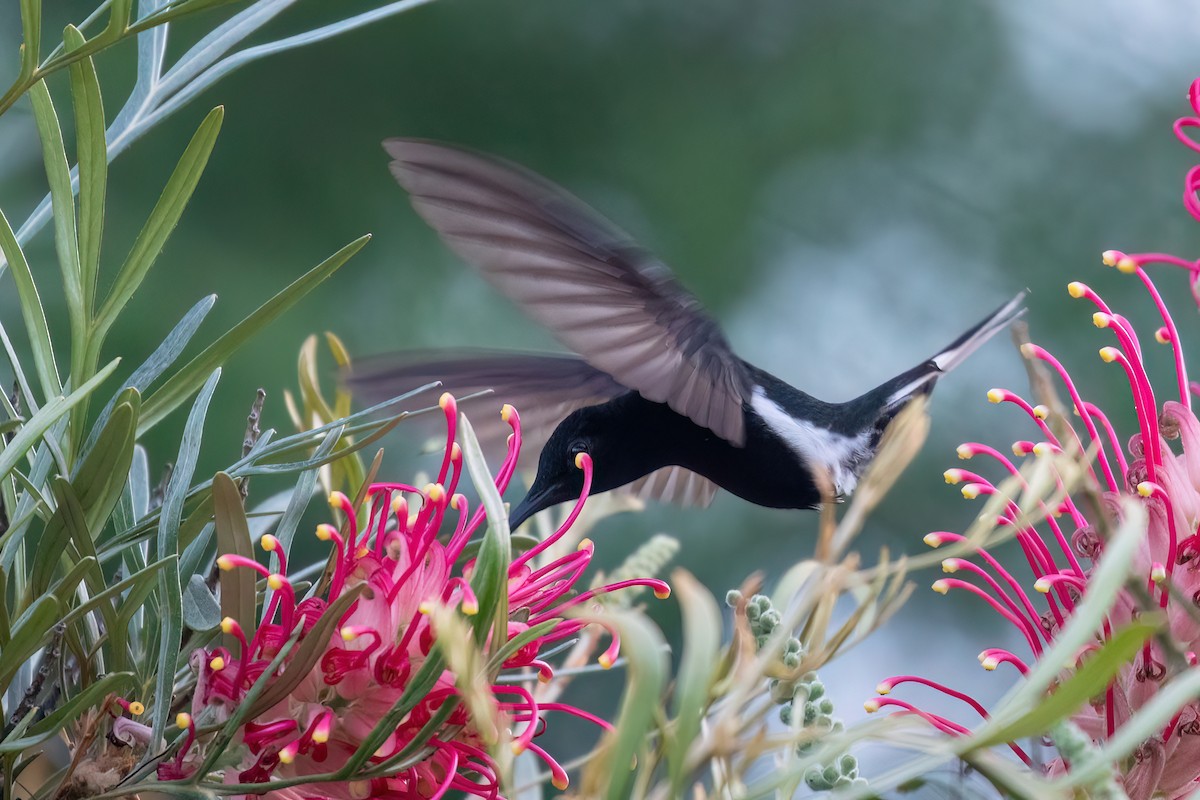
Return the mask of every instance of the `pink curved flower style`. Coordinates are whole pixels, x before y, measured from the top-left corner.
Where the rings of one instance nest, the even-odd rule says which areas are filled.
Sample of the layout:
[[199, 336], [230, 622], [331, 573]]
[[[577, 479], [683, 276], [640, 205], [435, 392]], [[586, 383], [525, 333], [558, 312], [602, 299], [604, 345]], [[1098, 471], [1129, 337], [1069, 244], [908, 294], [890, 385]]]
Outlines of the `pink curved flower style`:
[[[1012, 404], [1029, 417], [1038, 432], [1034, 441], [1017, 441], [1012, 448], [1017, 456], [1057, 452], [1076, 446], [1097, 448], [1090, 476], [1105, 498], [1103, 514], [1118, 515], [1121, 497], [1137, 497], [1149, 513], [1148, 527], [1133, 568], [1145, 577], [1147, 590], [1166, 615], [1170, 637], [1192, 666], [1200, 649], [1200, 627], [1195, 616], [1200, 600], [1200, 426], [1192, 407], [1192, 394], [1200, 394], [1200, 386], [1188, 380], [1179, 333], [1164, 301], [1144, 268], [1154, 263], [1184, 268], [1196, 302], [1200, 305], [1200, 263], [1161, 253], [1128, 253], [1112, 250], [1103, 253], [1103, 263], [1138, 278], [1151, 297], [1163, 322], [1153, 335], [1157, 342], [1171, 347], [1175, 375], [1171, 386], [1155, 386], [1149, 379], [1141, 342], [1131, 323], [1082, 282], [1068, 284], [1069, 294], [1094, 306], [1093, 323], [1113, 334], [1116, 342], [1099, 350], [1102, 361], [1120, 366], [1128, 383], [1138, 430], [1124, 447], [1107, 415], [1096, 405], [1084, 400], [1065, 368], [1047, 350], [1029, 343], [1022, 348], [1026, 357], [1041, 360], [1061, 379], [1078, 420], [1069, 434], [1073, 441], [1061, 441], [1046, 422], [1047, 408], [1032, 405], [1014, 392], [995, 388], [987, 394], [991, 402]], [[994, 647], [978, 655], [983, 668], [993, 670], [1007, 664], [1021, 674], [1048, 648], [1086, 590], [1094, 565], [1104, 557], [1104, 542], [1083, 503], [1070, 495], [1037, 526], [1021, 527], [1015, 532], [1035, 591], [985, 549], [975, 559], [951, 558], [943, 562], [944, 572], [956, 575], [934, 583], [937, 592], [964, 592], [978, 597], [1016, 628], [1024, 640], [1023, 655]], [[1161, 796], [1175, 799], [1192, 793], [1200, 780], [1200, 701], [1186, 705], [1159, 734], [1143, 744], [1122, 776], [1125, 791], [1135, 800]], [[1095, 743], [1110, 737], [1174, 676], [1159, 642], [1148, 643], [1102, 694], [1072, 719]], [[905, 675], [886, 678], [877, 689], [884, 696], [900, 685], [919, 684], [963, 702], [977, 716], [987, 718], [987, 710], [970, 696], [925, 678]], [[890, 696], [867, 702], [868, 711], [889, 707], [919, 715], [942, 732], [954, 735], [970, 732], [965, 726]], [[1020, 475], [1006, 455], [982, 443], [968, 442], [957, 448], [960, 459], [986, 459], [1006, 477]], [[1000, 491], [988, 478], [964, 468], [945, 471], [947, 483], [960, 484], [967, 499]], [[1189, 96], [1194, 115], [1175, 122], [1175, 134], [1188, 148], [1200, 152], [1189, 131], [1200, 127], [1200, 78], [1191, 85]], [[1096, 644], [1132, 619], [1136, 605], [1124, 595], [1110, 611]], [[1184, 206], [1200, 222], [1200, 168], [1191, 168], [1185, 180]], [[964, 540], [958, 533], [934, 532], [924, 538], [931, 547]], [[1023, 526], [1016, 505], [1010, 502], [998, 521], [1000, 525]], [[1071, 768], [1061, 758], [1047, 768], [1053, 774]], [[1015, 743], [1009, 746], [1029, 765], [1033, 760]]]
[[[287, 576], [287, 560], [279, 539], [264, 535], [260, 545], [274, 557], [275, 570], [235, 554], [218, 558], [221, 570], [251, 570], [264, 577], [271, 596], [255, 630], [247, 632], [229, 617], [221, 625], [232, 645], [195, 650], [190, 661], [198, 676], [190, 714], [180, 715], [179, 727], [189, 730], [181, 750], [159, 767], [160, 781], [192, 777], [204, 751], [193, 720], [221, 723], [235, 713], [297, 626], [304, 632], [276, 672], [281, 676], [307, 636], [346, 592], [361, 592], [336, 622], [313, 669], [282, 699], [244, 722], [226, 752], [241, 754], [235, 766], [224, 768], [226, 784], [265, 784], [264, 791], [246, 794], [281, 800], [308, 798], [439, 798], [449, 793], [486, 798], [500, 798], [500, 773], [457, 690], [456, 674], [444, 668], [366, 762], [367, 770], [402, 753], [417, 751], [395, 772], [357, 781], [308, 783], [276, 788], [267, 782], [284, 783], [335, 771], [349, 760], [380, 721], [414, 689], [413, 681], [429, 657], [437, 637], [429, 613], [437, 604], [456, 608], [468, 619], [481, 609], [470, 582], [475, 560], [463, 557], [465, 547], [486, 519], [482, 508], [470, 513], [466, 498], [455, 491], [463, 470], [462, 451], [454, 440], [458, 411], [449, 393], [440, 399], [449, 430], [437, 481], [423, 488], [382, 482], [368, 488], [366, 524], [344, 493], [333, 492], [329, 503], [346, 517], [344, 532], [323, 523], [316, 535], [334, 548], [325, 592], [301, 601]], [[631, 586], [647, 586], [660, 598], [670, 595], [664, 582], [640, 578], [576, 594], [575, 585], [593, 558], [593, 546], [586, 538], [576, 551], [535, 567], [536, 557], [568, 530], [583, 507], [591, 480], [591, 457], [582, 453], [575, 462], [584, 473], [584, 490], [566, 522], [549, 538], [512, 560], [508, 573], [508, 641], [544, 623], [551, 623], [513, 652], [502, 667], [551, 680], [555, 673], [542, 654], [550, 646], [577, 635], [587, 623], [563, 617], [563, 612], [600, 594]], [[581, 709], [561, 703], [540, 703], [520, 682], [492, 685], [493, 708], [512, 731], [514, 750], [534, 753], [545, 763], [557, 788], [567, 787], [567, 773], [536, 740], [546, 732], [548, 717], [565, 712], [609, 729], [610, 724]], [[494, 479], [502, 493], [515, 470], [520, 443], [519, 415], [507, 405], [501, 413], [512, 429], [506, 457]], [[599, 658], [606, 667], [616, 659], [620, 643], [612, 631], [612, 643]]]

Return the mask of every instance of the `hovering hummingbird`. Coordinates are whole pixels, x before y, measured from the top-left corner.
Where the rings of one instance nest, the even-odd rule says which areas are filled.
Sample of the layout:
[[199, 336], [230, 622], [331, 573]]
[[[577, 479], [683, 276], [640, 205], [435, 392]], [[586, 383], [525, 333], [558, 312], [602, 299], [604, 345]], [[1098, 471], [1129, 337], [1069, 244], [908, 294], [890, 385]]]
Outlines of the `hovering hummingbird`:
[[773, 508], [817, 508], [825, 485], [839, 496], [849, 495], [875, 454], [885, 427], [912, 398], [929, 393], [938, 379], [1023, 313], [1021, 292], [932, 357], [847, 403], [821, 401], [736, 356], [717, 323], [661, 262], [583, 202], [547, 180], [513, 164], [428, 140], [392, 139], [384, 143], [393, 176], [410, 195], [414, 208], [452, 250], [579, 356], [486, 351], [406, 354], [369, 361], [349, 378], [356, 391], [372, 397], [389, 397], [435, 379], [456, 395], [489, 388], [521, 411], [527, 446], [543, 441], [534, 482], [509, 517], [512, 529], [541, 510], [580, 496], [583, 475], [575, 465], [576, 454], [587, 451], [593, 460], [593, 494], [628, 486], [643, 497], [706, 506], [719, 486], [752, 503]]

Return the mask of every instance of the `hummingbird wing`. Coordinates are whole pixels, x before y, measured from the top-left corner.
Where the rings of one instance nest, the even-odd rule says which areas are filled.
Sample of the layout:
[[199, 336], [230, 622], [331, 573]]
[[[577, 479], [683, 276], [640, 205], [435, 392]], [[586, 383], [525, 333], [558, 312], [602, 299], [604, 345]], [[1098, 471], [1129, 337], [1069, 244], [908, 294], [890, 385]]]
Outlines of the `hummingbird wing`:
[[[441, 382], [444, 389], [458, 398], [459, 409], [469, 417], [485, 454], [502, 453], [511, 428], [499, 418], [501, 403], [510, 402], [520, 413], [523, 445], [518, 467], [532, 471], [547, 439], [562, 420], [577, 408], [602, 403], [630, 390], [577, 356], [483, 350], [411, 351], [357, 360], [344, 378], [357, 397], [371, 405], [432, 382]], [[665, 467], [619, 489], [638, 497], [683, 505], [708, 506], [717, 490], [715, 483], [681, 467]], [[480, 391], [489, 393], [469, 398]]]
[[458, 255], [479, 269], [486, 279], [596, 369], [652, 401], [661, 402], [738, 446], [745, 441], [743, 403], [750, 397], [751, 381], [743, 362], [732, 352], [719, 326], [661, 262], [584, 203], [548, 181], [520, 167], [455, 148], [420, 140], [390, 139], [383, 146], [395, 160], [389, 166], [397, 181], [410, 193], [414, 208]]

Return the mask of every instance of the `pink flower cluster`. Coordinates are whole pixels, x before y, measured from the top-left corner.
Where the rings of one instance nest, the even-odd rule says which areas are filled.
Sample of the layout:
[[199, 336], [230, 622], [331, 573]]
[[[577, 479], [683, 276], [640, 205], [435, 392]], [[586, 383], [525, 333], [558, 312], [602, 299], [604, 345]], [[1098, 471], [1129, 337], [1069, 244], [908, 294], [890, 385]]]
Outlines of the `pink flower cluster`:
[[[272, 593], [255, 631], [246, 631], [228, 617], [221, 628], [237, 644], [197, 650], [191, 658], [198, 677], [190, 714], [181, 714], [177, 723], [190, 731], [175, 756], [158, 767], [161, 781], [191, 778], [205, 748], [195, 729], [197, 719], [219, 724], [233, 714], [297, 627], [304, 631], [292, 654], [346, 591], [362, 592], [338, 619], [317, 663], [288, 695], [243, 724], [230, 748], [242, 754], [238, 766], [225, 769], [226, 784], [263, 784], [331, 773], [348, 761], [380, 721], [401, 701], [438, 640], [429, 613], [438, 604], [456, 608], [468, 619], [481, 611], [471, 583], [474, 560], [463, 558], [464, 549], [486, 519], [482, 508], [470, 514], [467, 498], [455, 491], [463, 470], [462, 451], [454, 439], [458, 413], [454, 399], [446, 393], [441, 400], [449, 431], [437, 480], [421, 490], [404, 484], [373, 484], [367, 492], [368, 514], [364, 525], [349, 498], [333, 492], [329, 503], [345, 515], [344, 534], [332, 525], [319, 525], [317, 537], [333, 543], [332, 571], [322, 595], [299, 600], [287, 575], [287, 558], [278, 539], [265, 535], [261, 546], [275, 557], [274, 570], [246, 557], [226, 554], [217, 560], [222, 570], [243, 569], [260, 573]], [[461, 699], [456, 674], [445, 668], [368, 759], [368, 769], [404, 752], [428, 752], [416, 763], [385, 776], [358, 781], [303, 783], [286, 788], [263, 787], [268, 798], [439, 798], [451, 791], [484, 798], [500, 798], [499, 769]], [[537, 566], [538, 556], [569, 529], [582, 509], [591, 482], [592, 466], [590, 456], [581, 453], [575, 464], [584, 472], [584, 491], [565, 522], [553, 535], [511, 561], [507, 575], [508, 641], [550, 622], [505, 660], [503, 670], [537, 674], [543, 682], [553, 679], [554, 668], [541, 656], [547, 648], [576, 636], [587, 623], [564, 617], [564, 612], [601, 594], [632, 586], [649, 586], [659, 598], [670, 595], [663, 581], [639, 578], [577, 593], [575, 586], [593, 558], [593, 543], [585, 539], [574, 552]], [[494, 708], [512, 732], [514, 752], [531, 751], [543, 760], [558, 788], [567, 787], [566, 771], [536, 742], [546, 730], [548, 713], [567, 713], [608, 728], [609, 723], [579, 708], [559, 702], [542, 702], [520, 681], [492, 685]], [[494, 480], [502, 493], [515, 471], [520, 444], [519, 416], [507, 405], [502, 415], [512, 428], [506, 457]], [[617, 658], [620, 641], [612, 630], [612, 642], [599, 659], [607, 667]], [[451, 533], [442, 534], [447, 517], [453, 518]], [[443, 717], [430, 736], [427, 723]], [[288, 672], [287, 658], [276, 674]]]
[[[991, 402], [1013, 404], [1028, 416], [1037, 430], [1036, 440], [1015, 442], [1012, 449], [1017, 456], [1095, 447], [1097, 455], [1089, 475], [1104, 497], [1104, 512], [1111, 520], [1119, 516], [1120, 500], [1132, 497], [1146, 506], [1149, 522], [1132, 569], [1145, 580], [1148, 593], [1166, 615], [1171, 644], [1193, 666], [1200, 648], [1200, 624], [1196, 622], [1200, 596], [1200, 426], [1192, 407], [1192, 394], [1200, 394], [1200, 386], [1188, 380], [1178, 331], [1163, 299], [1143, 267], [1156, 262], [1185, 268], [1195, 300], [1200, 304], [1200, 263], [1161, 253], [1104, 252], [1103, 263], [1137, 277], [1150, 295], [1163, 321], [1153, 338], [1172, 349], [1175, 374], [1165, 402], [1159, 402], [1134, 326], [1086, 285], [1075, 281], [1068, 286], [1071, 296], [1094, 306], [1093, 324], [1113, 334], [1116, 343], [1099, 350], [1103, 362], [1119, 364], [1128, 382], [1138, 431], [1123, 443], [1106, 413], [1083, 398], [1065, 368], [1045, 349], [1028, 343], [1023, 349], [1025, 357], [1042, 360], [1061, 379], [1078, 421], [1064, 443], [1046, 421], [1048, 411], [1007, 390], [993, 389], [988, 395]], [[950, 558], [943, 562], [944, 572], [955, 575], [935, 582], [937, 592], [961, 591], [979, 597], [1019, 631], [1028, 650], [1021, 655], [1002, 648], [987, 648], [978, 657], [989, 671], [1006, 664], [1022, 674], [1045, 652], [1086, 591], [1094, 565], [1104, 557], [1105, 541], [1080, 499], [1069, 495], [1037, 526], [1025, 526], [1016, 504], [1009, 501], [998, 523], [1014, 527], [1035, 592], [985, 549], [974, 558]], [[1125, 791], [1135, 800], [1156, 796], [1183, 797], [1195, 789], [1200, 775], [1200, 701], [1187, 704], [1158, 735], [1143, 743], [1121, 775]], [[1103, 693], [1073, 718], [1096, 743], [1110, 737], [1174, 676], [1158, 640], [1146, 644]], [[877, 689], [882, 696], [903, 684], [920, 684], [953, 697], [986, 719], [988, 711], [971, 696], [920, 676], [902, 675], [883, 680]], [[868, 710], [890, 707], [918, 715], [952, 736], [969, 732], [969, 727], [890, 696], [868, 701]], [[1135, 599], [1123, 593], [1093, 643], [1077, 654], [1077, 664], [1138, 612]], [[962, 468], [945, 472], [946, 481], [960, 484], [966, 498], [998, 493], [996, 485], [981, 474]], [[999, 466], [1002, 476], [1020, 476], [1016, 467], [1003, 453], [983, 443], [969, 442], [957, 448], [961, 459], [982, 457]], [[1200, 153], [1200, 146], [1188, 136], [1188, 129], [1200, 127], [1200, 78], [1191, 85], [1189, 98], [1195, 115], [1178, 120], [1173, 128], [1183, 144]], [[1183, 203], [1193, 218], [1200, 222], [1200, 168], [1187, 172]], [[931, 547], [964, 540], [958, 533], [934, 532], [924, 539]], [[1052, 772], [1070, 768], [1061, 758], [1049, 767]], [[1030, 765], [1030, 756], [1014, 743], [1010, 747]]]

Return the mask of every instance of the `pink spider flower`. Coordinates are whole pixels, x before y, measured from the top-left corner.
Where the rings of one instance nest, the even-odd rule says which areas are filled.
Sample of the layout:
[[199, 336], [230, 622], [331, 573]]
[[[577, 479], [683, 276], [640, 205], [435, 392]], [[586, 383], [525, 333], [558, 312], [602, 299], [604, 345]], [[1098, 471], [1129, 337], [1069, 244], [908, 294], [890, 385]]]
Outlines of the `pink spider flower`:
[[[243, 569], [260, 573], [271, 593], [256, 629], [249, 632], [227, 617], [221, 629], [235, 645], [198, 649], [190, 660], [198, 675], [190, 713], [179, 716], [180, 727], [187, 730], [182, 747], [159, 767], [160, 781], [191, 777], [205, 750], [192, 720], [216, 723], [228, 720], [298, 626], [303, 633], [276, 674], [286, 674], [289, 659], [344, 592], [362, 591], [337, 622], [315, 666], [284, 698], [244, 723], [228, 751], [242, 754], [236, 766], [225, 769], [226, 784], [265, 784], [333, 772], [348, 760], [376, 725], [400, 700], [427, 659], [437, 638], [428, 613], [436, 604], [457, 608], [468, 618], [480, 612], [470, 581], [475, 560], [463, 558], [464, 548], [486, 520], [482, 507], [473, 512], [456, 488], [463, 471], [462, 450], [454, 440], [458, 413], [454, 398], [445, 393], [440, 400], [449, 431], [437, 480], [423, 488], [383, 482], [369, 487], [365, 522], [345, 495], [334, 491], [329, 504], [345, 515], [344, 534], [328, 523], [318, 527], [317, 536], [333, 545], [332, 570], [321, 596], [300, 600], [287, 575], [287, 557], [279, 540], [267, 534], [260, 545], [274, 557], [275, 569], [236, 554], [218, 558], [221, 570]], [[501, 798], [500, 774], [456, 689], [456, 675], [446, 668], [368, 760], [367, 768], [386, 761], [429, 735], [421, 730], [440, 714], [449, 714], [424, 745], [427, 757], [394, 773], [361, 781], [308, 783], [247, 793], [277, 800], [319, 798], [440, 798], [450, 792], [485, 798]], [[577, 593], [576, 584], [593, 559], [593, 544], [585, 538], [576, 551], [540, 565], [536, 558], [566, 533], [581, 512], [591, 484], [592, 461], [584, 452], [575, 461], [584, 474], [583, 491], [566, 521], [547, 539], [512, 560], [508, 573], [508, 641], [545, 622], [551, 625], [515, 651], [502, 666], [509, 675], [534, 672], [541, 681], [551, 681], [555, 671], [542, 655], [549, 647], [577, 635], [588, 622], [564, 617], [564, 612], [602, 594], [633, 586], [649, 586], [660, 599], [670, 595], [664, 581], [637, 578]], [[553, 714], [574, 715], [608, 730], [609, 723], [580, 708], [557, 702], [540, 702], [519, 682], [492, 685], [494, 707], [512, 732], [514, 752], [531, 751], [545, 763], [557, 788], [566, 788], [569, 779], [562, 767], [538, 742]], [[503, 493], [515, 470], [521, 441], [519, 415], [510, 405], [501, 414], [512, 429], [506, 456], [493, 481]], [[606, 667], [616, 661], [620, 644], [614, 630], [610, 644], [598, 660]]]
[[[1186, 269], [1195, 300], [1200, 306], [1200, 263], [1161, 253], [1128, 253], [1112, 250], [1103, 253], [1103, 263], [1140, 279], [1163, 321], [1153, 337], [1171, 348], [1175, 375], [1169, 386], [1152, 384], [1135, 327], [1084, 283], [1071, 282], [1069, 294], [1094, 306], [1093, 323], [1112, 334], [1116, 342], [1099, 350], [1102, 361], [1120, 366], [1128, 383], [1138, 430], [1124, 446], [1108, 416], [1095, 404], [1085, 400], [1063, 365], [1041, 346], [1025, 344], [1024, 356], [1045, 362], [1062, 381], [1077, 418], [1067, 441], [1060, 441], [1046, 421], [1047, 408], [1032, 405], [1013, 391], [994, 389], [987, 394], [991, 402], [1011, 404], [1028, 416], [1036, 429], [1035, 440], [1014, 442], [1013, 451], [1019, 457], [1095, 446], [1097, 455], [1089, 476], [1104, 498], [1104, 513], [1116, 517], [1122, 498], [1133, 497], [1146, 506], [1149, 524], [1132, 568], [1145, 578], [1147, 592], [1166, 615], [1170, 639], [1192, 666], [1200, 649], [1200, 627], [1194, 616], [1200, 601], [1200, 424], [1192, 408], [1192, 394], [1200, 394], [1200, 386], [1188, 380], [1179, 333], [1160, 293], [1143, 267], [1160, 262]], [[1104, 542], [1084, 505], [1069, 494], [1057, 508], [1045, 508], [1045, 521], [1035, 526], [1024, 523], [1015, 503], [1009, 501], [997, 522], [1014, 527], [1025, 562], [1021, 570], [1012, 570], [984, 549], [973, 558], [948, 558], [942, 564], [949, 576], [934, 583], [935, 591], [973, 594], [1014, 626], [1024, 640], [1021, 654], [990, 647], [978, 655], [981, 665], [990, 671], [1006, 666], [1023, 675], [1051, 644], [1086, 590], [1095, 564], [1104, 557]], [[1125, 791], [1135, 800], [1158, 796], [1178, 798], [1191, 794], [1200, 782], [1200, 702], [1191, 702], [1156, 736], [1144, 742], [1121, 772]], [[1149, 642], [1102, 694], [1072, 718], [1096, 743], [1110, 737], [1174, 676], [1159, 642]], [[921, 685], [962, 702], [971, 713], [987, 719], [987, 710], [971, 696], [920, 676], [899, 675], [881, 681], [877, 693], [887, 695], [900, 685]], [[950, 736], [968, 733], [969, 727], [890, 696], [867, 701], [867, 711], [888, 707], [919, 716]], [[1020, 475], [1006, 454], [985, 444], [970, 441], [957, 448], [960, 459], [984, 458], [1005, 477]], [[944, 474], [948, 483], [959, 484], [968, 499], [1001, 491], [986, 476], [966, 469], [950, 469]], [[1113, 607], [1095, 642], [1077, 655], [1078, 662], [1136, 613], [1135, 601], [1124, 593]], [[1200, 78], [1192, 84], [1188, 97], [1195, 115], [1175, 121], [1175, 134], [1186, 146], [1200, 153], [1200, 146], [1187, 132], [1200, 126]], [[1200, 166], [1195, 166], [1185, 178], [1184, 206], [1200, 222]], [[924, 538], [931, 547], [964, 540], [958, 533], [934, 532]], [[1071, 768], [1060, 757], [1046, 768], [1052, 774]], [[1013, 742], [1010, 746], [1026, 764], [1034, 764], [1030, 755]]]

